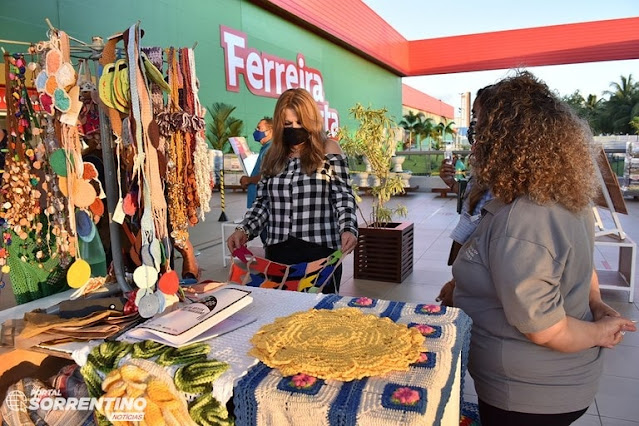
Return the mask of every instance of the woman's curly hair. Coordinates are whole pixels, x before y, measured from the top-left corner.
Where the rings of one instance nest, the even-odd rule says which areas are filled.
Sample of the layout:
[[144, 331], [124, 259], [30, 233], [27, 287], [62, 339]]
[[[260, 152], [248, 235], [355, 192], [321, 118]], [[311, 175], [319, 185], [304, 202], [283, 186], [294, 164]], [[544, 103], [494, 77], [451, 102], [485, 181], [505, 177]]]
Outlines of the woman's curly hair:
[[516, 74], [482, 90], [477, 99], [479, 107], [471, 162], [478, 184], [491, 189], [495, 196], [506, 203], [510, 203], [519, 196], [528, 196], [532, 201], [541, 205], [557, 202], [572, 212], [579, 212], [589, 205], [598, 188], [596, 179], [594, 158], [592, 154], [592, 134], [588, 125], [576, 115], [568, 105], [551, 92], [548, 86], [526, 71], [521, 71]]

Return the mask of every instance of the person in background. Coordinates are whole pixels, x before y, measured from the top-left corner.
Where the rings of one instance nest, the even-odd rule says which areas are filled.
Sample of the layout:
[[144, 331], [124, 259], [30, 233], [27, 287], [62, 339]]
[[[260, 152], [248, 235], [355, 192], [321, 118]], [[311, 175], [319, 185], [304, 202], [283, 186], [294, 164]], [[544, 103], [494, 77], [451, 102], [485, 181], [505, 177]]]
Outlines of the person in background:
[[[594, 219], [590, 207], [597, 188], [594, 160], [590, 148], [592, 135], [587, 125], [543, 83], [524, 70], [482, 91], [479, 97], [481, 108], [477, 116], [471, 168], [477, 184], [490, 189], [495, 198], [485, 205], [480, 223], [461, 249], [453, 265], [455, 305], [465, 311], [473, 320], [468, 367], [476, 388], [482, 425], [568, 425], [583, 415], [594, 399], [603, 366], [603, 348], [611, 348], [620, 343], [625, 333], [637, 330], [632, 321], [591, 307], [599, 292], [593, 286]], [[566, 163], [564, 158], [579, 158], [580, 162]]]
[[[240, 179], [240, 184], [242, 188], [247, 190], [247, 208], [251, 208], [256, 198], [257, 184], [261, 179], [261, 164], [264, 156], [270, 146], [272, 135], [272, 129], [273, 121], [271, 117], [265, 117], [257, 123], [256, 129], [253, 133], [253, 139], [261, 144], [260, 152], [250, 176], [242, 176]], [[264, 245], [266, 241], [266, 229], [263, 229], [259, 237]]]
[[[276, 104], [273, 119], [273, 137], [271, 146], [265, 155], [261, 169], [262, 178], [258, 184], [256, 199], [235, 231], [226, 241], [231, 254], [259, 234], [265, 226], [267, 230], [265, 249], [266, 258], [273, 261], [288, 264], [314, 261], [328, 256], [340, 248], [345, 256], [356, 247], [358, 231], [355, 200], [350, 181], [347, 159], [337, 142], [327, 137], [318, 106], [308, 91], [298, 88], [285, 91], [279, 98]], [[331, 281], [323, 289], [324, 293], [338, 292], [341, 275], [341, 265], [334, 273]]]
[[[483, 206], [494, 197], [489, 190], [475, 184], [471, 174], [462, 194], [459, 193], [461, 189], [459, 182], [456, 178], [457, 170], [457, 165], [454, 157], [452, 162], [444, 159], [440, 167], [440, 177], [444, 182], [448, 186], [461, 197], [461, 208], [459, 222], [450, 234], [453, 241], [447, 265], [452, 265], [461, 247], [474, 231], [479, 223]], [[487, 88], [483, 88], [478, 90], [471, 112], [471, 119], [467, 134], [471, 150], [474, 143], [474, 128], [477, 116], [481, 107], [478, 96]], [[442, 288], [436, 300], [447, 306], [453, 306], [453, 292], [455, 285], [455, 280], [451, 278]]]

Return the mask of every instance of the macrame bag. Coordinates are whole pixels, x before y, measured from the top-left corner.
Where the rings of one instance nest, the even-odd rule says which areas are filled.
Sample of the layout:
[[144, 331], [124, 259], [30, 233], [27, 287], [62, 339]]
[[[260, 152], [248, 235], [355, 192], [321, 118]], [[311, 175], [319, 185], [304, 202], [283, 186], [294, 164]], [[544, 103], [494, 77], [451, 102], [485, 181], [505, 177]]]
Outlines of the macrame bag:
[[234, 252], [228, 282], [248, 286], [314, 293], [319, 293], [328, 282], [337, 267], [342, 263], [342, 252], [338, 250], [327, 257], [309, 262], [305, 262], [289, 265], [272, 261], [252, 254], [245, 246]]

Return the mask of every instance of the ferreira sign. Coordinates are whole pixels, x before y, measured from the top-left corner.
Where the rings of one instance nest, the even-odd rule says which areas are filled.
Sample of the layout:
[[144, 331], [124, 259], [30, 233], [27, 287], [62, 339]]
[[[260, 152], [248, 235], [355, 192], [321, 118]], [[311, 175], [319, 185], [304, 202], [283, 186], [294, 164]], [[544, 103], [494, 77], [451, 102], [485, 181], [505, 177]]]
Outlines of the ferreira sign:
[[318, 104], [324, 120], [324, 126], [332, 134], [336, 131], [339, 125], [339, 118], [337, 110], [329, 107], [329, 102], [325, 99], [323, 78], [320, 71], [306, 66], [305, 57], [299, 52], [295, 61], [288, 60], [264, 53], [252, 48], [247, 48], [247, 37], [245, 33], [220, 25], [220, 42], [224, 52], [226, 87], [228, 91], [239, 92], [240, 88], [239, 76], [243, 74], [245, 83], [250, 92], [258, 96], [277, 98], [287, 89], [300, 87], [309, 91]]

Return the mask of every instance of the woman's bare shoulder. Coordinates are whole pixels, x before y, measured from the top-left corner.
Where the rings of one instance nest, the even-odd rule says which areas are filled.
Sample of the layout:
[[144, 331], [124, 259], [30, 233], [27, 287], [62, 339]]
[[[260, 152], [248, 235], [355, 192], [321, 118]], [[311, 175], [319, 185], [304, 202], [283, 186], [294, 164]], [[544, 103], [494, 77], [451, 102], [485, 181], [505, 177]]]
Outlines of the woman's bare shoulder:
[[330, 138], [326, 140], [325, 147], [325, 153], [328, 154], [343, 154], [343, 153], [339, 144], [336, 140]]

